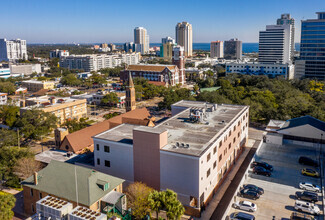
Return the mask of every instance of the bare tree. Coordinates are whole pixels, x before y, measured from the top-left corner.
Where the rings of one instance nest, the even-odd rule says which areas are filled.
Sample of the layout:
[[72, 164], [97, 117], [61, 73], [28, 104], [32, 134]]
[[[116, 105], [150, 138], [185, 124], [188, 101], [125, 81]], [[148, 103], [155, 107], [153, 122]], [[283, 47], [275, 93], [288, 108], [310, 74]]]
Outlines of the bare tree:
[[19, 178], [24, 179], [25, 179], [34, 174], [34, 172], [37, 172], [43, 168], [42, 164], [34, 159], [34, 158], [29, 157], [25, 157], [18, 160], [17, 163], [14, 168], [14, 172]]

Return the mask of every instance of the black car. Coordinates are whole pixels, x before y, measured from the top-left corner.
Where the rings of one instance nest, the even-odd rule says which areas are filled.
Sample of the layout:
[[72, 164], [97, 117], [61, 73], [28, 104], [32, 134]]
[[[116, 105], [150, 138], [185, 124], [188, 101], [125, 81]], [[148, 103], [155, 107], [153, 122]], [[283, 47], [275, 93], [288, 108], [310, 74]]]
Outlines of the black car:
[[270, 171], [265, 169], [265, 168], [258, 166], [257, 166], [253, 168], [253, 173], [256, 174], [260, 175], [269, 176], [267, 177], [271, 176], [271, 172]]
[[251, 168], [253, 168], [257, 166], [263, 167], [264, 168], [270, 171], [273, 171], [273, 166], [265, 162], [259, 162], [255, 161], [251, 163]]
[[248, 189], [253, 190], [257, 192], [258, 192], [259, 196], [260, 195], [264, 194], [264, 189], [252, 184], [247, 184], [243, 185], [242, 189]]
[[310, 202], [317, 202], [318, 200], [318, 195], [315, 193], [307, 191], [302, 191], [304, 192], [296, 192], [296, 195], [297, 199], [298, 199]]
[[234, 213], [233, 213], [229, 216], [230, 220], [255, 220], [255, 217], [252, 215], [247, 213], [241, 212], [236, 212]]
[[308, 157], [302, 156], [299, 158], [299, 163], [305, 165], [307, 165], [317, 167], [319, 166], [318, 162]]
[[260, 196], [257, 191], [252, 190], [248, 189], [242, 189], [238, 194], [238, 196], [242, 196], [241, 197], [255, 200], [259, 198]]

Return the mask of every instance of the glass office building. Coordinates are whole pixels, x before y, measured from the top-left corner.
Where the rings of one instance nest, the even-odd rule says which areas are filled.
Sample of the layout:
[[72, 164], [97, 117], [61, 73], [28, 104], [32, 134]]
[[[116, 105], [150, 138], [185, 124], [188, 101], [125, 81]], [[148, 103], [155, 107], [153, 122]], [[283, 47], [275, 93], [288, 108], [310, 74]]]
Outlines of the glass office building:
[[321, 80], [325, 80], [325, 12], [317, 12], [318, 19], [310, 19], [302, 21], [301, 32], [301, 40], [300, 55], [301, 61], [305, 62], [305, 66], [304, 70], [306, 78], [316, 78]]

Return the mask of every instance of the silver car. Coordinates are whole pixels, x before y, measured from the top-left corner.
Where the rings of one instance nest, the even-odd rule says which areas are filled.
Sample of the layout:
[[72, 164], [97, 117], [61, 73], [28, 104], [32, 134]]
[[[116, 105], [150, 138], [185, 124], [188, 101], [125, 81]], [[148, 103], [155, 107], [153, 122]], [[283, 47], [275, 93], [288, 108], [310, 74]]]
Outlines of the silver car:
[[240, 202], [235, 202], [233, 205], [234, 208], [242, 210], [251, 212], [255, 212], [257, 209], [256, 203], [255, 205], [254, 203], [247, 201], [238, 201]]
[[300, 189], [301, 189], [314, 192], [319, 192], [321, 191], [320, 187], [314, 184], [307, 182], [301, 182], [299, 185]]

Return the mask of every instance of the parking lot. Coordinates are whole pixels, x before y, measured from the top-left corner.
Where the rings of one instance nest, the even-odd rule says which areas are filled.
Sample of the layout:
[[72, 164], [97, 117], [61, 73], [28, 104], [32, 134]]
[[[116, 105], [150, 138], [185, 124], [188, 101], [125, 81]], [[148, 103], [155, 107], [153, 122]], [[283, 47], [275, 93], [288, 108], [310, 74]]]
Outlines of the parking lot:
[[[253, 184], [264, 189], [264, 194], [259, 199], [254, 201], [236, 196], [234, 200], [239, 201], [245, 200], [253, 202], [257, 205], [257, 211], [253, 214], [257, 220], [268, 219], [282, 219], [280, 220], [290, 219], [291, 212], [295, 211], [294, 206], [296, 198], [295, 197], [295, 193], [302, 190], [299, 189], [299, 182], [310, 182], [320, 186], [320, 178], [316, 178], [304, 176], [301, 173], [301, 169], [307, 167], [298, 163], [299, 156], [307, 156], [315, 160], [318, 160], [318, 151], [314, 149], [295, 145], [282, 145], [282, 146], [263, 143], [255, 158], [256, 161], [264, 161], [272, 165], [274, 169], [272, 173], [271, 177], [267, 177], [253, 174], [250, 169], [244, 184]], [[322, 198], [319, 193], [319, 202], [316, 203], [322, 211], [323, 210], [322, 203]], [[231, 208], [227, 215], [229, 215], [234, 212], [242, 210]], [[315, 219], [323, 219], [323, 214], [321, 211], [321, 215]]]

